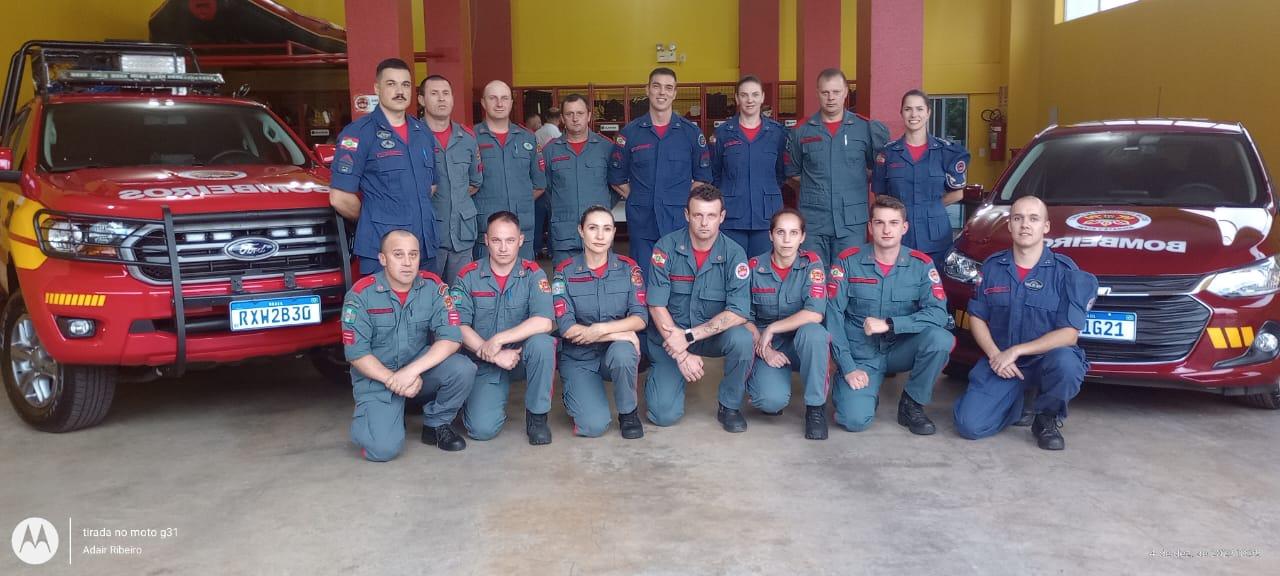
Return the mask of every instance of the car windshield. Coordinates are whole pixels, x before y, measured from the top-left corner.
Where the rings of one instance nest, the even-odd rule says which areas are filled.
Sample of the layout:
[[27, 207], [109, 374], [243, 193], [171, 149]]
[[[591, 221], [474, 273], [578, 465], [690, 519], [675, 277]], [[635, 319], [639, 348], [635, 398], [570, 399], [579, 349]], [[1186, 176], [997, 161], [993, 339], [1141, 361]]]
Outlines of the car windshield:
[[1050, 205], [1132, 205], [1241, 207], [1261, 205], [1267, 200], [1259, 197], [1258, 178], [1245, 137], [1239, 135], [1206, 133], [1135, 131], [1078, 134], [1042, 140], [1025, 154], [1003, 187], [998, 202], [1005, 203], [1026, 195], [1038, 196]]
[[51, 172], [62, 172], [86, 168], [123, 167], [148, 165], [199, 166], [249, 164], [266, 165], [304, 165], [308, 159], [285, 129], [265, 110], [252, 106], [199, 102], [185, 102], [155, 97], [149, 101], [64, 103], [50, 106], [45, 115], [40, 155], [42, 168]]

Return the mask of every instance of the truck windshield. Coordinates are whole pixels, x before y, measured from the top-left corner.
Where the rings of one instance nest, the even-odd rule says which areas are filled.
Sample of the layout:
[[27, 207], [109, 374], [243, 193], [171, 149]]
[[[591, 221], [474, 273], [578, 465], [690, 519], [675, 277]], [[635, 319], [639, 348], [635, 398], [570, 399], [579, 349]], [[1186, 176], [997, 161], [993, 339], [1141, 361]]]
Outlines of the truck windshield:
[[1119, 131], [1070, 135], [1043, 140], [1027, 151], [1003, 187], [997, 203], [1007, 203], [1026, 195], [1038, 196], [1050, 205], [1132, 205], [1241, 207], [1263, 205], [1267, 199], [1259, 197], [1259, 175], [1251, 161], [1251, 150], [1244, 137], [1234, 134], [1139, 132]]
[[86, 168], [127, 167], [147, 165], [198, 166], [248, 164], [267, 165], [304, 165], [308, 159], [285, 129], [267, 112], [259, 108], [241, 105], [177, 101], [156, 97], [148, 101], [63, 103], [50, 106], [45, 114], [40, 151], [41, 166], [49, 172], [63, 172]]

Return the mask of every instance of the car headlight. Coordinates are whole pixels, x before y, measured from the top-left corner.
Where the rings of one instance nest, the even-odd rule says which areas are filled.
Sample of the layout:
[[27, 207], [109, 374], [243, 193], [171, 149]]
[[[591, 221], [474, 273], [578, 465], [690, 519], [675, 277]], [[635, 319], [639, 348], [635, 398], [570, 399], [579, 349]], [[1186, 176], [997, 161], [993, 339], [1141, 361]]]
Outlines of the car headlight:
[[1246, 297], [1256, 296], [1274, 293], [1280, 290], [1280, 255], [1276, 255], [1242, 268], [1216, 274], [1211, 277], [1207, 285], [1206, 291], [1225, 298]]
[[964, 255], [956, 250], [951, 250], [946, 257], [944, 267], [944, 271], [947, 276], [955, 280], [969, 284], [977, 283], [981, 278], [981, 263]]
[[134, 224], [112, 220], [99, 220], [88, 217], [76, 217], [58, 215], [42, 220], [39, 229], [44, 241], [42, 245], [50, 255], [69, 257], [119, 258], [119, 248], [139, 227]]

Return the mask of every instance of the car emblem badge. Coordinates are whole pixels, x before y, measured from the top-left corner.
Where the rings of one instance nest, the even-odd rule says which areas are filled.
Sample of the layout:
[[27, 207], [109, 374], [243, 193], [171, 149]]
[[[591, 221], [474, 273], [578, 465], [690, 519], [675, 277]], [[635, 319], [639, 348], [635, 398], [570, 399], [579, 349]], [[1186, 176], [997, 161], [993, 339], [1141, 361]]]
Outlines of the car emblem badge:
[[265, 238], [247, 237], [229, 243], [222, 249], [226, 255], [234, 259], [244, 261], [256, 261], [271, 257], [278, 252], [279, 246], [276, 242]]

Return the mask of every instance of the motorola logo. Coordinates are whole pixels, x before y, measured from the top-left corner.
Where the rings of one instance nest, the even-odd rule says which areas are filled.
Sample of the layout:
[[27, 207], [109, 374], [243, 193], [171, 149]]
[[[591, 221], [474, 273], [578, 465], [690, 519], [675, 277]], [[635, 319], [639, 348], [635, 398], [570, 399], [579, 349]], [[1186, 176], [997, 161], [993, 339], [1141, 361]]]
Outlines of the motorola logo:
[[41, 565], [52, 559], [57, 552], [59, 545], [59, 535], [55, 527], [45, 519], [37, 517], [32, 517], [24, 520], [17, 525], [12, 534], [11, 542], [14, 553], [20, 560], [30, 565]]

